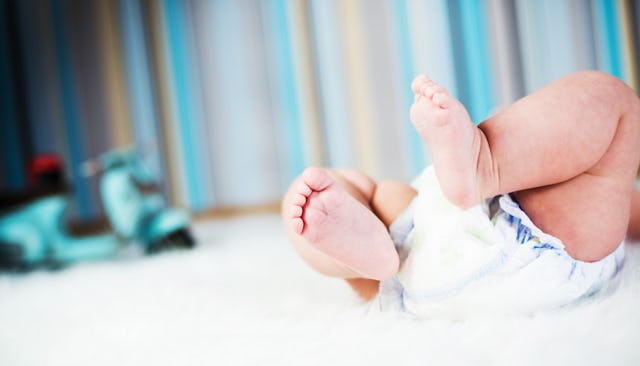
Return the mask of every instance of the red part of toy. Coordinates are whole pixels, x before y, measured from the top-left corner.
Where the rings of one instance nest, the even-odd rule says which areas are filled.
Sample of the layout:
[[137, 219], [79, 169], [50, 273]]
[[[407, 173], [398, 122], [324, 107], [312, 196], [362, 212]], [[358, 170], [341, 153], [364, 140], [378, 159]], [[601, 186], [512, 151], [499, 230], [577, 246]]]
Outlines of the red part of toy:
[[55, 175], [62, 178], [63, 172], [63, 163], [61, 158], [56, 154], [50, 153], [48, 154], [42, 154], [37, 156], [32, 159], [29, 169], [29, 186], [33, 188], [37, 187], [43, 183], [43, 177]]

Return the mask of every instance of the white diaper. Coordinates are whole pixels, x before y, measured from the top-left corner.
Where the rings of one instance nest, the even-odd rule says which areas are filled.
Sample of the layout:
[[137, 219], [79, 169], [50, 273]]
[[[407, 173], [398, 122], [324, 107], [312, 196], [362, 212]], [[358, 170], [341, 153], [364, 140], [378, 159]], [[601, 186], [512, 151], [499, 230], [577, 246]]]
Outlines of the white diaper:
[[428, 167], [415, 183], [419, 193], [407, 210], [389, 228], [401, 258], [401, 268], [395, 277], [381, 283], [378, 301], [383, 310], [398, 310], [421, 317], [429, 317], [443, 312], [457, 317], [476, 312], [528, 312], [566, 305], [594, 294], [618, 271], [624, 256], [623, 243], [611, 254], [600, 261], [589, 263], [576, 260], [569, 256], [560, 240], [543, 232], [536, 227], [509, 195], [499, 196], [468, 210], [462, 210], [448, 202], [441, 191], [433, 167]]

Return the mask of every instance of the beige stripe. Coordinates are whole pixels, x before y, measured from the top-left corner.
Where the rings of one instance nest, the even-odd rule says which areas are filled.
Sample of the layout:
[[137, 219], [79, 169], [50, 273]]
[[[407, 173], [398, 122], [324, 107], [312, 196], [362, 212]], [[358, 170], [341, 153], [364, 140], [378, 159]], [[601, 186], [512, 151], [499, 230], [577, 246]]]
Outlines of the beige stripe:
[[296, 86], [300, 102], [301, 123], [305, 152], [306, 164], [321, 166], [325, 164], [324, 153], [323, 129], [321, 123], [318, 92], [318, 87], [316, 82], [312, 48], [312, 41], [310, 31], [310, 24], [308, 16], [308, 5], [306, 1], [287, 2], [287, 10], [289, 14], [290, 30], [294, 59]]
[[184, 176], [181, 166], [179, 149], [176, 138], [178, 133], [173, 122], [175, 114], [171, 93], [171, 83], [167, 76], [169, 66], [166, 57], [165, 38], [163, 23], [163, 9], [158, 1], [150, 0], [147, 5], [148, 12], [144, 12], [149, 18], [151, 59], [154, 64], [153, 68], [155, 81], [158, 110], [158, 116], [162, 132], [163, 146], [162, 153], [167, 166], [165, 170], [167, 175], [170, 200], [172, 204], [184, 206], [187, 202], [183, 194], [183, 182], [180, 176]]
[[629, 0], [618, 0], [618, 5], [619, 17], [621, 21], [620, 29], [621, 28], [623, 54], [624, 60], [625, 75], [628, 83], [636, 92], [640, 91], [638, 83], [638, 78], [637, 71], [638, 65], [633, 33], [634, 31], [632, 23], [633, 15], [632, 16]]
[[339, 14], [345, 40], [343, 52], [345, 56], [348, 94], [350, 101], [354, 135], [356, 148], [355, 152], [359, 168], [371, 176], [378, 178], [381, 172], [376, 157], [375, 140], [370, 121], [374, 121], [371, 105], [373, 97], [370, 92], [371, 88], [369, 64], [367, 59], [364, 32], [364, 22], [362, 18], [362, 6], [367, 6], [358, 1], [340, 1], [339, 6]]
[[[618, 0], [619, 17], [621, 20], [621, 27], [623, 39], [623, 45], [625, 65], [625, 71], [628, 83], [637, 93], [640, 93], [640, 87], [638, 77], [638, 67], [640, 67], [638, 60], [638, 51], [635, 44], [633, 24], [634, 15], [631, 11], [630, 2], [635, 0]], [[640, 180], [640, 166], [638, 169], [637, 176]]]
[[99, 0], [96, 5], [97, 7], [100, 36], [103, 47], [105, 81], [106, 87], [107, 109], [111, 138], [111, 144], [115, 147], [121, 147], [130, 145], [133, 143], [128, 101], [127, 100], [128, 90], [125, 83], [125, 77], [123, 69], [123, 57], [121, 48], [119, 44], [120, 35], [117, 23], [116, 7], [116, 3], [110, 0]]

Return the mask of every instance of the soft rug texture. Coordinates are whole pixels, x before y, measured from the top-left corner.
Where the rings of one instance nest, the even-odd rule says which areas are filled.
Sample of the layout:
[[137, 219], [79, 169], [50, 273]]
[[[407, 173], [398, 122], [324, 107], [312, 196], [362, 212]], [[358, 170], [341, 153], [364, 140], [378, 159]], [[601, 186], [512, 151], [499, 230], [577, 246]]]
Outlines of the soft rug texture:
[[27, 274], [0, 274], [0, 365], [329, 365], [406, 365], [526, 365], [559, 364], [584, 365], [639, 365], [640, 359], [640, 244], [628, 245], [626, 263], [616, 279], [597, 296], [578, 305], [527, 316], [500, 315], [478, 316], [456, 321], [439, 318], [417, 321], [378, 311], [358, 299], [344, 282], [318, 275], [299, 260], [287, 240], [276, 215], [267, 215], [199, 223], [193, 226], [200, 245], [194, 250], [95, 263], [82, 263], [57, 272], [39, 271]]

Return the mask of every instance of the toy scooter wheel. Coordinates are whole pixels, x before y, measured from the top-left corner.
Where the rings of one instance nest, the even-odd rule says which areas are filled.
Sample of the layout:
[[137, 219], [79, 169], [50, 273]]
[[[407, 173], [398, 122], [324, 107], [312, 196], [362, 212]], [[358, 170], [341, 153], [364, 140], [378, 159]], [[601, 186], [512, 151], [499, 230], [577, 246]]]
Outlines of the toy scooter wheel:
[[19, 245], [11, 243], [0, 243], [0, 269], [5, 270], [26, 270], [27, 266], [24, 261], [23, 254], [23, 248]]
[[161, 251], [171, 249], [186, 249], [193, 248], [195, 244], [195, 241], [189, 230], [186, 228], [175, 231], [152, 243], [147, 247], [147, 252], [151, 253], [155, 253]]

